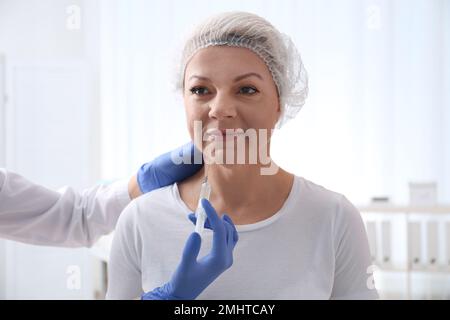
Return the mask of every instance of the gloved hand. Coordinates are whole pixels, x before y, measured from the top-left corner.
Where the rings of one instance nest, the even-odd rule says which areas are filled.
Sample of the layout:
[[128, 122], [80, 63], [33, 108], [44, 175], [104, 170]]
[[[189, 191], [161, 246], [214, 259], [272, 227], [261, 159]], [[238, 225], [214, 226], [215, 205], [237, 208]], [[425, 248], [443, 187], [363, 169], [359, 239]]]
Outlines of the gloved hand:
[[[202, 168], [203, 164], [194, 164], [194, 154], [200, 152], [195, 147], [192, 142], [187, 144], [172, 151], [159, 156], [150, 162], [142, 165], [137, 174], [137, 182], [142, 193], [146, 193], [151, 191], [171, 184], [175, 182], [179, 182], [192, 175]], [[180, 164], [175, 164], [172, 160], [171, 154], [173, 153], [181, 157], [184, 155], [189, 155], [191, 160], [189, 164], [182, 163]]]
[[[201, 238], [198, 233], [194, 232], [190, 235], [185, 245], [181, 261], [169, 282], [149, 292], [142, 295], [142, 300], [189, 300], [194, 299], [217, 278], [226, 270], [232, 266], [233, 260], [233, 250], [238, 240], [238, 233], [230, 217], [224, 214], [221, 220], [208, 200], [202, 198], [201, 203], [207, 215], [207, 219], [205, 223], [205, 227], [213, 230], [213, 242], [211, 252], [197, 261], [197, 257], [199, 253], [201, 244]], [[195, 224], [195, 218], [192, 214], [188, 218]]]

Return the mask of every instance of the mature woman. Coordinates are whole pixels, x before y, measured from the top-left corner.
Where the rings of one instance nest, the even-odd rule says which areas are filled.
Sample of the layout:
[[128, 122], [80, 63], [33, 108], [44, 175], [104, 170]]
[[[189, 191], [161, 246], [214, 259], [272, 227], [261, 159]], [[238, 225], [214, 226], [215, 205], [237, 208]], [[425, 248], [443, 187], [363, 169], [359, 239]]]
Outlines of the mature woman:
[[[184, 181], [149, 193], [132, 202], [121, 215], [112, 248], [110, 263], [108, 298], [132, 299], [157, 287], [171, 288], [184, 277], [183, 281], [189, 281], [189, 268], [179, 264], [186, 238], [198, 242], [192, 236], [193, 226], [187, 217], [196, 208], [201, 184], [206, 174], [212, 189], [208, 218], [210, 224], [217, 224], [217, 219], [211, 215], [211, 211], [226, 212], [220, 220], [226, 221], [224, 251], [232, 252], [232, 262], [227, 265], [222, 274], [212, 276], [208, 286], [189, 298], [215, 299], [377, 299], [377, 291], [371, 287], [370, 260], [368, 242], [360, 214], [345, 197], [277, 167], [270, 158], [270, 137], [275, 126], [279, 127], [288, 119], [294, 117], [303, 104], [307, 93], [306, 74], [299, 55], [290, 39], [261, 17], [246, 12], [231, 12], [213, 16], [195, 29], [185, 45], [181, 60], [180, 89], [183, 95], [189, 132], [198, 149], [203, 151], [205, 166], [200, 172]], [[216, 256], [220, 246], [211, 230], [206, 229], [202, 236], [202, 245], [198, 257], [205, 256], [212, 249]], [[250, 131], [256, 132], [256, 143], [245, 143], [244, 154], [240, 155], [237, 140], [244, 137], [250, 141]], [[196, 269], [198, 273], [207, 273], [210, 267]], [[256, 161], [250, 161], [256, 148]], [[236, 160], [239, 156], [245, 159], [244, 163]], [[235, 224], [239, 237], [233, 230]]]

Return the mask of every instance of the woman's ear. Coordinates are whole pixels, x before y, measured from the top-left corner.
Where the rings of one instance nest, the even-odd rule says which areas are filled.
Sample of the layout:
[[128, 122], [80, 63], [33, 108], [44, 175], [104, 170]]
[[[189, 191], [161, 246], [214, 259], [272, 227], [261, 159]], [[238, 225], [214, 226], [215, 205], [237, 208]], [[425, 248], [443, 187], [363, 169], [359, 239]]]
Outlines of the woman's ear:
[[277, 122], [278, 122], [281, 116], [281, 104], [279, 100], [278, 99], [277, 106]]
[[281, 107], [279, 102], [277, 105], [276, 117], [275, 122], [273, 126], [273, 128], [277, 128], [279, 122], [281, 117]]

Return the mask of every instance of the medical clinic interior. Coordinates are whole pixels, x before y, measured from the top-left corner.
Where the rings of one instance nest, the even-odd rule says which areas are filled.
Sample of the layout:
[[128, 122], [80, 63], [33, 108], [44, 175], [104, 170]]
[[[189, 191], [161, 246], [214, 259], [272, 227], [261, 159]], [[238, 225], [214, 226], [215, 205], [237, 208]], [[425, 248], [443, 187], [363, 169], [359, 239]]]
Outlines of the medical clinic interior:
[[[270, 142], [272, 159], [284, 170], [346, 197], [359, 213], [367, 242], [368, 269], [361, 271], [367, 275], [367, 286], [374, 286], [381, 300], [450, 300], [450, 0], [223, 0], [217, 1], [195, 0], [0, 0], [0, 167], [56, 192], [72, 191], [81, 194], [91, 187], [129, 179], [146, 163], [191, 141], [187, 126], [185, 105], [194, 101], [176, 94], [174, 73], [179, 69], [179, 57], [187, 31], [210, 16], [223, 12], [242, 11], [262, 17], [291, 39], [301, 57], [304, 101], [299, 113], [274, 130]], [[82, 246], [22, 241], [16, 237], [16, 229], [32, 231], [35, 222], [20, 222], [20, 211], [6, 210], [0, 196], [0, 300], [43, 299], [83, 300], [106, 299], [109, 285], [110, 255], [116, 233], [113, 226], [92, 242]], [[241, 264], [236, 255], [234, 263], [222, 276]], [[235, 250], [247, 239], [240, 233]], [[291, 251], [303, 244], [295, 242], [288, 245]], [[4, 188], [0, 187], [0, 195], [8, 190], [6, 178]], [[15, 218], [22, 226], [10, 223]], [[167, 276], [175, 270], [164, 270]], [[313, 259], [307, 254], [300, 259]], [[87, 205], [80, 200], [78, 206]]]

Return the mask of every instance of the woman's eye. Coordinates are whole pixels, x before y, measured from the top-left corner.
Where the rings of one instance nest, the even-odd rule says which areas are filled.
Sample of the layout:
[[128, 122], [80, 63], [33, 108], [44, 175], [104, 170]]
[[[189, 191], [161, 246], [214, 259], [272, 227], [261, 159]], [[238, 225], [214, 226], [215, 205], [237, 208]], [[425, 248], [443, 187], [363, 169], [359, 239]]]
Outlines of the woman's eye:
[[201, 95], [207, 94], [206, 93], [207, 89], [204, 87], [193, 87], [195, 88], [191, 88], [190, 90], [192, 94]]
[[250, 87], [242, 87], [239, 92], [245, 94], [252, 95], [258, 92], [256, 88]]
[[[194, 87], [190, 89], [190, 93], [201, 96], [204, 95], [205, 95], [210, 93], [208, 89], [205, 87]], [[248, 95], [252, 95], [258, 92], [259, 91], [255, 88], [246, 86], [248, 87], [242, 87], [239, 89], [239, 93], [241, 94]]]

